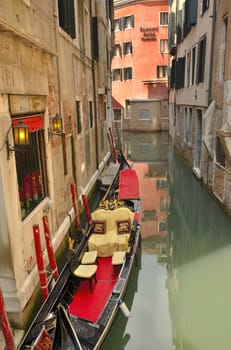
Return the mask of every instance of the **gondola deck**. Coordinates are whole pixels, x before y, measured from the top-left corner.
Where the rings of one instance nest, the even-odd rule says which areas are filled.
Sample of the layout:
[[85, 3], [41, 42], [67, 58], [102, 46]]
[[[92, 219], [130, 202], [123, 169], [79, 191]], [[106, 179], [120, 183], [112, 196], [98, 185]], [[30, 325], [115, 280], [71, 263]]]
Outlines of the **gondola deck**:
[[[67, 349], [92, 350], [99, 349], [110, 328], [119, 308], [127, 287], [133, 266], [136, 261], [138, 247], [140, 243], [140, 204], [138, 179], [133, 169], [129, 165], [121, 153], [120, 166], [112, 184], [106, 189], [106, 193], [98, 208], [92, 214], [92, 221], [81, 241], [77, 243], [74, 249], [70, 249], [65, 266], [49, 295], [32, 323], [18, 350], [29, 349], [40, 350], [44, 349], [61, 350]], [[90, 267], [95, 269], [93, 274], [89, 277], [76, 275], [76, 269], [83, 266], [82, 259], [85, 252], [97, 250], [97, 261]], [[122, 251], [124, 252], [124, 258], [115, 271], [112, 262], [112, 256]], [[104, 232], [99, 233], [96, 229], [96, 222], [100, 230], [104, 225]], [[104, 215], [97, 219], [96, 214]]]
[[98, 281], [93, 284], [92, 292], [87, 281], [82, 281], [75, 294], [73, 297], [73, 301], [69, 304], [69, 311], [71, 315], [76, 316], [80, 318], [86, 319], [92, 322], [96, 322], [101, 314], [106, 302], [110, 295], [115, 285], [118, 275], [114, 273], [111, 257], [106, 258], [98, 258], [97, 264], [98, 266], [96, 276]]

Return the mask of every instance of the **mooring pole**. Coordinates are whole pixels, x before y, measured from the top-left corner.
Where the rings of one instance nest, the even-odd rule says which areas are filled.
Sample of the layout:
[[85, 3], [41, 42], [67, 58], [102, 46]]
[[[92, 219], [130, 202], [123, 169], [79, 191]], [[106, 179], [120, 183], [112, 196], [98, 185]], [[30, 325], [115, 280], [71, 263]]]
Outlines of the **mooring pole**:
[[109, 127], [109, 132], [111, 144], [112, 150], [112, 155], [114, 163], [116, 163], [116, 158], [117, 160], [116, 156], [115, 147], [114, 138], [112, 133], [112, 129], [113, 128]]
[[82, 199], [86, 214], [86, 217], [89, 225], [91, 225], [92, 221], [91, 214], [87, 198], [85, 194], [82, 194]]
[[6, 349], [7, 350], [15, 350], [16, 348], [14, 342], [14, 340], [12, 330], [10, 324], [8, 320], [7, 314], [5, 309], [5, 305], [2, 292], [0, 288], [0, 330], [1, 328], [5, 339]]
[[76, 188], [74, 183], [71, 183], [70, 188], [71, 186], [72, 201], [74, 209], [75, 215], [75, 220], [77, 231], [80, 232], [82, 231], [80, 223], [79, 214], [78, 206], [77, 203]]
[[49, 225], [47, 216], [43, 216], [42, 220], [43, 218], [44, 233], [46, 244], [48, 256], [53, 275], [55, 280], [57, 280], [59, 275], [56, 262], [55, 256], [53, 250], [52, 241], [51, 239]]
[[42, 253], [42, 249], [41, 245], [40, 234], [39, 225], [37, 224], [35, 225], [33, 225], [33, 229], [35, 246], [37, 262], [38, 269], [39, 273], [40, 283], [42, 294], [43, 300], [44, 302], [48, 295], [48, 289], [46, 272], [45, 271], [43, 258]]

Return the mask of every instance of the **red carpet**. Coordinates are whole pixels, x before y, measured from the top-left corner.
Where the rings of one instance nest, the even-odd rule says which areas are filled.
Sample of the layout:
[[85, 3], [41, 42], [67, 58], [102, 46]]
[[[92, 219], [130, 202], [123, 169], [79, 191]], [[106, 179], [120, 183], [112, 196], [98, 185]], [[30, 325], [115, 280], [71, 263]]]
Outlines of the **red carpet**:
[[111, 257], [109, 258], [98, 258], [98, 266], [96, 276], [97, 280], [96, 284], [94, 280], [92, 282], [93, 289], [91, 293], [88, 281], [82, 281], [75, 295], [74, 296], [73, 300], [69, 306], [69, 310], [72, 315], [89, 320], [89, 321], [96, 322], [101, 313], [106, 302], [114, 286], [116, 281], [117, 275], [114, 274], [113, 269], [111, 262]]

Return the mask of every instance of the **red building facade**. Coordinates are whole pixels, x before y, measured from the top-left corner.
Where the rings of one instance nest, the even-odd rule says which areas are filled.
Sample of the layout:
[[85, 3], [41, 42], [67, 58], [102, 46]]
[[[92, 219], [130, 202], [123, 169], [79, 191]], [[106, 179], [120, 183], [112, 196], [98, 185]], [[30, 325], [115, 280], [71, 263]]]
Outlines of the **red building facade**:
[[[123, 129], [166, 129], [168, 110], [167, 106], [168, 94], [168, 81], [167, 77], [168, 65], [168, 1], [124, 1], [118, 0], [114, 2], [114, 19], [115, 43], [114, 56], [112, 60], [112, 95], [124, 108]], [[139, 113], [135, 116], [133, 109], [134, 102], [136, 112], [138, 103]], [[131, 121], [131, 113], [133, 117]]]

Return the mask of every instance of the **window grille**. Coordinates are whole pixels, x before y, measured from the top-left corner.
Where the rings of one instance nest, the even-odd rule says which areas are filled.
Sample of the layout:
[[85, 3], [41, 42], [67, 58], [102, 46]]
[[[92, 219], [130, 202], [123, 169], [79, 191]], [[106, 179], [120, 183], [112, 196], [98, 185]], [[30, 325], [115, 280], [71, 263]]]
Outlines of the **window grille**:
[[134, 15], [131, 15], [123, 17], [123, 29], [127, 29], [134, 28]]
[[112, 77], [113, 81], [121, 81], [122, 79], [122, 69], [113, 69], [112, 73]]
[[126, 67], [128, 68], [124, 68], [124, 80], [132, 80], [133, 76], [133, 74], [132, 67]]
[[120, 31], [122, 26], [121, 25], [121, 18], [118, 18], [114, 20], [114, 31]]
[[127, 42], [123, 43], [123, 53], [124, 55], [128, 55], [133, 53], [132, 46], [132, 42]]
[[160, 52], [164, 53], [168, 52], [168, 39], [160, 39]]
[[21, 209], [21, 215], [23, 220], [48, 194], [47, 177], [46, 169], [45, 152], [44, 130], [38, 130], [29, 133], [29, 145], [25, 147], [25, 150], [19, 152], [15, 152], [15, 156], [18, 182], [20, 205]]
[[167, 27], [168, 23], [168, 12], [160, 12], [160, 25], [166, 25]]
[[157, 66], [157, 78], [167, 78], [167, 66]]
[[75, 13], [74, 0], [58, 0], [59, 20], [59, 24], [62, 29], [73, 38], [76, 38], [75, 19]]

